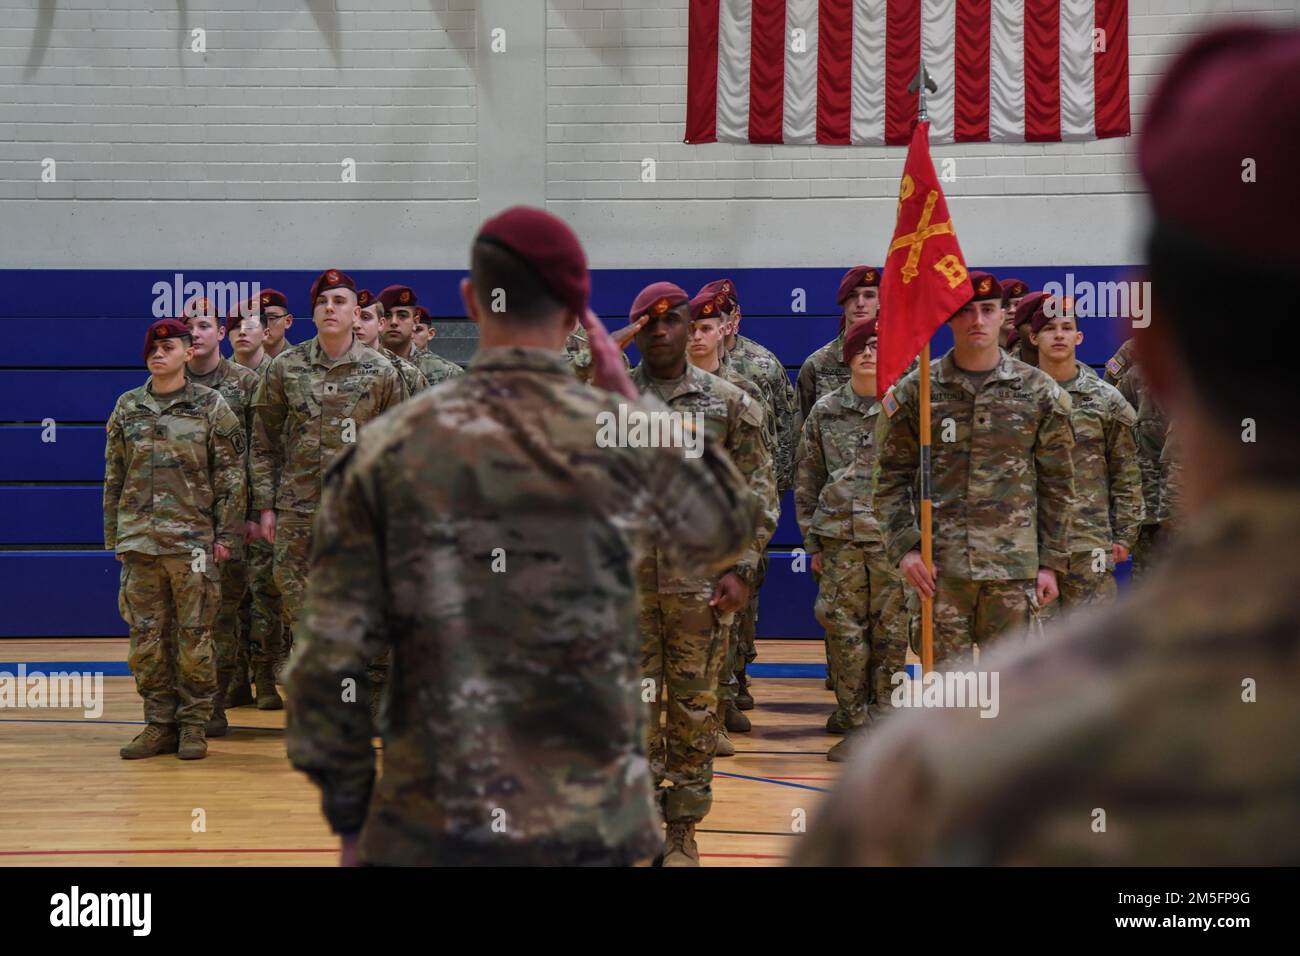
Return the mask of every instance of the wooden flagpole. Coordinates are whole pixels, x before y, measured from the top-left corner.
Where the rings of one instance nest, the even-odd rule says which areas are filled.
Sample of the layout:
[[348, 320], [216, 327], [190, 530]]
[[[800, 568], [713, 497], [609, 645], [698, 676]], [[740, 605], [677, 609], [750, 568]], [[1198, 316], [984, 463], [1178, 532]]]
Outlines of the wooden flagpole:
[[[932, 544], [931, 455], [931, 407], [930, 400], [931, 350], [928, 340], [920, 356], [919, 420], [920, 440], [920, 514], [921, 554], [924, 565], [934, 580]], [[933, 599], [923, 597], [921, 603], [921, 659], [923, 675], [930, 673], [933, 667]], [[925, 93], [937, 91], [937, 86], [930, 77], [922, 60], [909, 92], [918, 92], [918, 123], [929, 121]]]

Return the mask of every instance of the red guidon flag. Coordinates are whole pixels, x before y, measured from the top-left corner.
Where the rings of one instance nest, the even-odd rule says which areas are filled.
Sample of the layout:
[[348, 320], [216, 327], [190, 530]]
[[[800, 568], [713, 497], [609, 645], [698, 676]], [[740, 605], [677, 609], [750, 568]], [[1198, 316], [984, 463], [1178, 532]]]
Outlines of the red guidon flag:
[[973, 291], [951, 218], [929, 154], [928, 123], [918, 123], [913, 133], [901, 182], [894, 237], [891, 242], [882, 273], [880, 318], [878, 324], [877, 397], [881, 399], [930, 339], [934, 332], [973, 297]]

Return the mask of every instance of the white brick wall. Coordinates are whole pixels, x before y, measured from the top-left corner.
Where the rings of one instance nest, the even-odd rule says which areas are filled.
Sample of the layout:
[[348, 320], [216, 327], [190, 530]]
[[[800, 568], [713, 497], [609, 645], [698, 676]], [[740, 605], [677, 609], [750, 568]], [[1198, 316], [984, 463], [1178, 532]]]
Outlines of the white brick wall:
[[[902, 148], [684, 146], [687, 0], [113, 0], [0, 0], [0, 233], [23, 241], [4, 243], [0, 267], [315, 267], [462, 268], [477, 223], [511, 202], [545, 204], [579, 230], [595, 266], [831, 266], [879, 258], [891, 233]], [[1135, 262], [1144, 208], [1131, 168], [1131, 139], [1077, 144], [974, 144], [936, 147], [936, 157], [957, 159], [951, 205], [968, 261], [986, 265], [1115, 264]], [[1300, 24], [1300, 0], [1130, 0], [1132, 100], [1137, 128], [1151, 82], [1189, 35], [1235, 14]], [[208, 53], [188, 53], [194, 27], [207, 29]], [[340, 183], [340, 160], [357, 159], [358, 182]], [[40, 160], [57, 159], [58, 182], [40, 182]], [[509, 34], [506, 52], [490, 51], [490, 34], [499, 27]], [[657, 182], [641, 183], [641, 161], [656, 159]], [[274, 219], [275, 229], [249, 228], [255, 216]]]
[[[477, 189], [474, 0], [374, 0], [341, 4], [280, 0], [192, 0], [184, 4], [83, 0], [0, 0], [5, 43], [0, 50], [0, 198], [99, 200], [399, 200], [474, 199]], [[40, 164], [45, 156], [57, 160], [57, 183], [40, 182]], [[191, 52], [191, 30], [206, 30], [207, 53]], [[356, 183], [340, 181], [345, 157], [357, 161]]]

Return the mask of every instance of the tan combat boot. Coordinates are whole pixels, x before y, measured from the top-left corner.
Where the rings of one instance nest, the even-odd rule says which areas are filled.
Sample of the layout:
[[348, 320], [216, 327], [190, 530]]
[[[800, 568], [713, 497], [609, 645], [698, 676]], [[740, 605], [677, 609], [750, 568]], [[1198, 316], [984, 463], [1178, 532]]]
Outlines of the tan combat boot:
[[284, 706], [283, 701], [276, 690], [273, 669], [270, 662], [263, 662], [258, 665], [255, 673], [256, 705], [258, 710], [281, 710]]
[[131, 742], [120, 749], [120, 756], [124, 759], [140, 759], [165, 754], [176, 753], [178, 749], [178, 737], [176, 727], [170, 724], [150, 723]]
[[204, 726], [205, 737], [221, 737], [227, 734], [229, 725], [224, 706], [225, 697], [223, 689], [218, 689], [214, 697], [212, 715]]
[[178, 754], [179, 759], [186, 760], [204, 759], [207, 755], [208, 749], [203, 725], [197, 724], [186, 724], [181, 727]]
[[718, 726], [717, 739], [715, 757], [730, 757], [736, 755], [736, 750], [734, 745], [723, 726]]
[[725, 731], [737, 733], [749, 733], [752, 729], [752, 723], [748, 717], [742, 713], [737, 703], [729, 703], [725, 705], [724, 718]]
[[662, 866], [667, 867], [699, 867], [699, 852], [694, 836], [696, 823], [692, 821], [676, 821], [667, 823], [666, 847]]

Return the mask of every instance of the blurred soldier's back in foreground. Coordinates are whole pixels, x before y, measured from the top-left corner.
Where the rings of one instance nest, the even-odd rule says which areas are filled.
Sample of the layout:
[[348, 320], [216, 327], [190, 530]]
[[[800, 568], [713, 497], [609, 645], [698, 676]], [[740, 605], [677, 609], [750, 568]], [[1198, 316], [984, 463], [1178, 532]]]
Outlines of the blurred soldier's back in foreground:
[[[1160, 567], [1113, 609], [1079, 618], [1037, 645], [980, 662], [1000, 677], [999, 709], [993, 720], [964, 707], [905, 717], [860, 749], [794, 859], [797, 864], [1052, 864], [1239, 865], [1300, 863], [1300, 564], [1294, 557], [1300, 526], [1300, 453], [1296, 405], [1271, 393], [1293, 365], [1290, 350], [1257, 353], [1257, 335], [1289, 338], [1294, 311], [1278, 305], [1300, 281], [1300, 234], [1285, 209], [1300, 209], [1300, 187], [1289, 169], [1300, 140], [1300, 33], [1237, 27], [1204, 37], [1178, 59], [1149, 105], [1138, 159], [1156, 212], [1147, 250], [1155, 309], [1150, 327], [1139, 331], [1136, 345], [1147, 383], [1178, 426], [1187, 520]], [[1238, 308], [1252, 335], [1224, 335], [1221, 320], [1203, 310], [1201, 297], [1208, 277], [1243, 293]], [[1259, 178], [1242, 176], [1246, 157], [1258, 164]]]
[[[471, 277], [461, 285], [467, 309], [480, 328], [480, 349], [469, 373], [428, 390], [370, 426], [328, 475], [317, 527], [300, 654], [291, 666], [288, 747], [291, 760], [322, 788], [324, 814], [343, 839], [348, 863], [360, 829], [359, 860], [377, 864], [619, 864], [649, 861], [663, 846], [646, 755], [631, 541], [644, 532], [698, 566], [719, 567], [737, 557], [753, 536], [757, 510], [738, 472], [708, 440], [695, 458], [673, 447], [603, 447], [601, 423], [668, 409], [637, 394], [610, 339], [587, 307], [589, 284], [584, 253], [569, 228], [543, 211], [517, 208], [486, 222], [473, 245]], [[365, 663], [390, 649], [391, 669], [379, 719], [385, 747], [383, 773], [375, 783]], [[581, 316], [589, 331], [595, 388], [577, 381], [560, 351]], [[503, 294], [507, 310], [491, 311]]]

